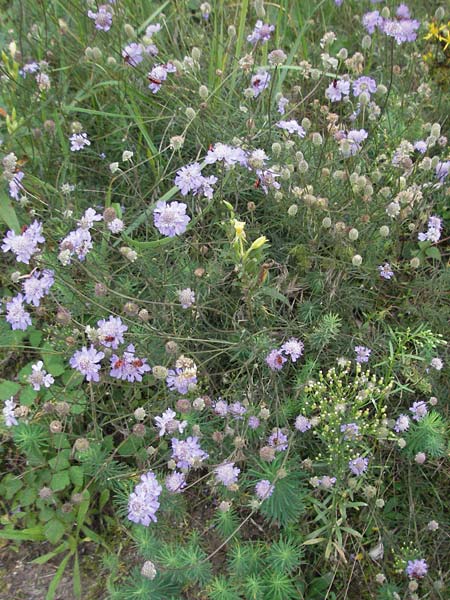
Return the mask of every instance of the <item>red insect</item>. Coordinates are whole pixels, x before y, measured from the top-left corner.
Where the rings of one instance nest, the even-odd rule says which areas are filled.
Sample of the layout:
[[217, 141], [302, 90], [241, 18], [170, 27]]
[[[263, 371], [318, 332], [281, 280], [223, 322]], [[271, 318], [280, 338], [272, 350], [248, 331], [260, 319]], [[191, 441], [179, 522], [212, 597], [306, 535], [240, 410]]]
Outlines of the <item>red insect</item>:
[[109, 342], [113, 342], [115, 340], [115, 336], [114, 336], [108, 335], [110, 336], [105, 336], [104, 341]]
[[148, 80], [152, 83], [153, 83], [157, 85], [161, 85], [162, 83], [162, 81], [149, 75], [148, 76]]
[[254, 186], [254, 188], [257, 189], [261, 186], [261, 181], [259, 178], [255, 181]]

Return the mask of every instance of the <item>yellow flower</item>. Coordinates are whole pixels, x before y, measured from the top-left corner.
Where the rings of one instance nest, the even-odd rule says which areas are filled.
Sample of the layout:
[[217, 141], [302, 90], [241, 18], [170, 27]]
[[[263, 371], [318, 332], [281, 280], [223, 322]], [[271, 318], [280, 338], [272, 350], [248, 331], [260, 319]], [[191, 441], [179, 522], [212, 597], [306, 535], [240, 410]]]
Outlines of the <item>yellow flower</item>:
[[245, 226], [245, 222], [237, 221], [239, 220], [234, 219], [233, 222], [234, 227], [237, 239], [244, 240], [246, 239], [245, 231], [244, 230]]
[[439, 39], [439, 34], [441, 30], [445, 27], [443, 25], [439, 26], [435, 23], [433, 22], [429, 24], [428, 30], [428, 34], [424, 36], [424, 39], [428, 40], [429, 39], [436, 38], [434, 39]]

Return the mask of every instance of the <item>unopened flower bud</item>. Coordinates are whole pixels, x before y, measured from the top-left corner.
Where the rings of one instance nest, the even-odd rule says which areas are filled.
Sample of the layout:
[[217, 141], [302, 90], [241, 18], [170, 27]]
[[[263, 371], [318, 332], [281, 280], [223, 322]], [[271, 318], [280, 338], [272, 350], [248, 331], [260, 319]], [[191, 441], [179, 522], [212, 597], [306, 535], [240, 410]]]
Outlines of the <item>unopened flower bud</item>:
[[351, 241], [355, 241], [358, 239], [359, 235], [359, 233], [357, 229], [355, 228], [350, 229], [350, 230], [348, 234], [349, 238]]
[[348, 51], [345, 47], [341, 48], [337, 54], [337, 58], [340, 60], [346, 60], [348, 57]]
[[160, 380], [164, 380], [167, 378], [168, 374], [168, 370], [165, 366], [155, 365], [152, 369], [152, 373], [155, 379]]
[[388, 237], [390, 233], [390, 230], [388, 226], [386, 225], [384, 225], [380, 227], [379, 232], [382, 237]]
[[144, 437], [146, 432], [146, 430], [145, 426], [141, 423], [136, 423], [133, 427], [132, 432], [135, 436], [140, 437]]
[[149, 561], [145, 561], [141, 568], [141, 575], [147, 579], [151, 580], [155, 579], [157, 572], [157, 571], [153, 562]]
[[192, 120], [194, 119], [196, 115], [196, 111], [191, 107], [187, 107], [185, 111], [185, 113], [186, 117], [190, 120]]
[[322, 221], [322, 227], [326, 228], [324, 229], [328, 229], [332, 226], [332, 222], [330, 217], [324, 217], [324, 218]]
[[199, 88], [199, 96], [204, 100], [206, 100], [208, 97], [209, 93], [208, 89], [205, 85], [201, 85]]
[[416, 454], [414, 459], [417, 464], [424, 464], [424, 463], [426, 460], [426, 455], [424, 452], [420, 452]]
[[370, 48], [371, 46], [372, 40], [370, 35], [364, 35], [361, 41], [361, 45], [364, 50], [366, 50]]
[[176, 410], [181, 413], [184, 414], [188, 413], [191, 409], [191, 403], [189, 399], [185, 398], [179, 398], [176, 404]]
[[353, 266], [357, 267], [361, 265], [363, 260], [361, 256], [358, 254], [357, 254], [353, 256], [352, 261]]
[[62, 430], [62, 424], [59, 420], [55, 420], [51, 422], [49, 428], [52, 434], [53, 433], [60, 433]]
[[420, 265], [420, 258], [418, 257], [413, 257], [412, 259], [411, 257], [410, 264], [411, 268], [418, 268]]
[[146, 415], [146, 412], [144, 408], [142, 407], [138, 407], [134, 412], [134, 417], [137, 421], [141, 421], [145, 419]]
[[79, 438], [75, 441], [74, 445], [74, 449], [78, 452], [84, 452], [88, 450], [90, 445], [88, 440], [85, 438]]
[[148, 322], [150, 318], [150, 317], [149, 313], [147, 309], [141, 309], [138, 313], [138, 317], [141, 321], [146, 322]]
[[297, 214], [298, 210], [298, 205], [296, 204], [292, 204], [288, 209], [288, 214], [290, 217], [294, 217]]

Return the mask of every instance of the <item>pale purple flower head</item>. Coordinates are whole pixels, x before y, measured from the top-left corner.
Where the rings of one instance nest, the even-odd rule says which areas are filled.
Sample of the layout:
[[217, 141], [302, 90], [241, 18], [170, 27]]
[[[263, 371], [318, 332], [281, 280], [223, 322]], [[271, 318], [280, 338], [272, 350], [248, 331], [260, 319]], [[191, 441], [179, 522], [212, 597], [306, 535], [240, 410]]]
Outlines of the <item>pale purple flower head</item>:
[[90, 207], [84, 213], [77, 223], [79, 228], [88, 230], [92, 228], [95, 222], [102, 221], [103, 218], [101, 214], [97, 213], [94, 208]]
[[75, 133], [70, 136], [69, 141], [71, 142], [70, 151], [78, 151], [82, 150], [86, 146], [90, 146], [91, 143], [87, 136], [87, 133], [84, 132], [80, 133]]
[[349, 423], [347, 424], [342, 424], [340, 427], [340, 431], [345, 434], [344, 435], [344, 440], [352, 440], [358, 437], [359, 435], [359, 426], [355, 423]]
[[159, 23], [155, 23], [147, 26], [145, 34], [145, 37], [150, 38], [156, 33], [158, 33], [161, 29], [161, 24]]
[[143, 61], [143, 56], [144, 48], [142, 44], [134, 42], [124, 47], [122, 51], [122, 56], [127, 64], [133, 67], [135, 67]]
[[429, 241], [433, 243], [438, 242], [441, 236], [442, 228], [442, 219], [437, 216], [430, 216], [428, 223], [428, 229], [426, 233], [420, 232], [418, 236], [419, 241]]
[[447, 177], [450, 171], [450, 160], [443, 162], [439, 161], [436, 166], [435, 171], [436, 176], [440, 182], [442, 184]]
[[85, 346], [80, 350], [76, 351], [69, 361], [70, 366], [84, 375], [87, 381], [99, 382], [99, 373], [101, 366], [99, 363], [105, 356], [103, 352], [97, 350], [91, 345], [89, 349]]
[[28, 381], [33, 387], [34, 391], [39, 391], [43, 387], [48, 388], [54, 383], [54, 379], [52, 375], [48, 373], [43, 368], [43, 362], [39, 360], [36, 364], [32, 365], [32, 373], [28, 376]]
[[285, 113], [286, 106], [290, 103], [289, 102], [288, 98], [282, 96], [278, 102], [278, 112], [282, 115], [286, 114]]
[[50, 289], [54, 283], [54, 270], [47, 269], [42, 272], [36, 271], [29, 277], [24, 280], [22, 284], [25, 300], [28, 304], [32, 304], [36, 307], [38, 307], [42, 298], [49, 293]]
[[250, 428], [250, 429], [254, 430], [258, 428], [260, 424], [260, 419], [256, 416], [253, 415], [248, 418], [248, 425]]
[[295, 362], [302, 356], [304, 348], [304, 343], [296, 338], [290, 338], [287, 342], [283, 343], [281, 347], [281, 352], [290, 357], [293, 363]]
[[32, 256], [39, 251], [37, 244], [46, 241], [42, 234], [42, 224], [35, 220], [24, 232], [18, 235], [10, 229], [3, 240], [2, 248], [3, 252], [12, 251], [16, 256], [17, 262], [22, 262], [28, 265]]
[[214, 471], [216, 477], [216, 481], [228, 487], [229, 486], [236, 483], [240, 472], [239, 468], [234, 466], [234, 462], [222, 464], [215, 468]]
[[151, 471], [141, 476], [140, 482], [135, 488], [134, 492], [130, 494], [128, 505], [128, 519], [135, 523], [141, 524], [145, 526], [149, 525], [151, 521], [157, 522], [156, 513], [160, 505], [158, 499], [162, 489], [158, 482], [154, 473]]
[[428, 566], [425, 559], [418, 559], [414, 560], [409, 560], [406, 567], [405, 572], [410, 579], [421, 579], [427, 574], [428, 570]]
[[172, 391], [176, 390], [179, 394], [187, 394], [191, 390], [195, 388], [197, 383], [197, 377], [195, 373], [190, 370], [178, 369], [168, 371], [168, 375], [166, 381], [168, 388]]
[[295, 428], [299, 431], [303, 433], [304, 433], [310, 429], [311, 429], [312, 425], [310, 419], [302, 415], [298, 415], [295, 421]]
[[9, 182], [9, 193], [10, 197], [18, 201], [20, 196], [21, 191], [25, 189], [21, 183], [21, 182], [25, 174], [21, 171], [18, 171], [14, 176]]
[[138, 381], [142, 381], [142, 376], [147, 372], [152, 371], [145, 358], [140, 358], [135, 356], [135, 347], [131, 343], [121, 357], [114, 354], [110, 357], [110, 376], [119, 379], [130, 382]]
[[172, 493], [182, 493], [182, 489], [186, 487], [186, 478], [184, 473], [175, 471], [166, 477], [165, 484], [167, 490]]
[[6, 303], [6, 320], [11, 326], [12, 330], [20, 330], [25, 331], [32, 323], [30, 314], [24, 309], [24, 298], [22, 294], [18, 294], [17, 296], [13, 297], [11, 301]]
[[421, 140], [420, 140], [416, 142], [415, 142], [413, 146], [415, 150], [416, 150], [421, 154], [425, 154], [427, 150], [427, 144], [425, 141]]
[[401, 433], [408, 430], [410, 425], [410, 420], [408, 416], [403, 414], [401, 414], [397, 419], [394, 426], [394, 430], [398, 433]]
[[112, 25], [112, 8], [108, 5], [104, 4], [99, 6], [97, 12], [95, 12], [88, 10], [87, 16], [95, 22], [95, 29], [108, 32]]
[[187, 226], [191, 219], [186, 213], [187, 205], [176, 201], [174, 201], [168, 204], [164, 201], [158, 201], [154, 210], [154, 222], [155, 226], [161, 234], [168, 237], [172, 237], [183, 234], [186, 230]]
[[391, 267], [389, 263], [384, 263], [383, 265], [379, 265], [378, 268], [381, 277], [388, 280], [392, 278], [394, 275], [394, 273], [391, 269]]
[[183, 469], [187, 469], [200, 466], [203, 461], [208, 458], [209, 455], [201, 449], [198, 439], [198, 437], [188, 437], [185, 441], [181, 441], [175, 438], [171, 439], [172, 447], [172, 457], [176, 462], [178, 468]]
[[347, 135], [347, 140], [350, 141], [350, 154], [355, 155], [361, 149], [361, 145], [364, 140], [368, 138], [368, 133], [363, 129], [358, 130], [350, 130]]
[[220, 399], [214, 403], [214, 412], [218, 415], [224, 417], [228, 414], [229, 408], [228, 403], [225, 401]]
[[176, 72], [176, 68], [171, 62], [167, 62], [169, 63], [163, 64], [155, 65], [152, 69], [148, 74], [147, 77], [150, 82], [148, 86], [152, 93], [156, 94], [159, 90], [163, 82], [166, 81], [168, 73], [172, 73]]
[[97, 322], [98, 327], [97, 332], [99, 341], [103, 346], [114, 349], [117, 349], [119, 345], [124, 342], [124, 337], [123, 335], [128, 329], [127, 325], [125, 325], [120, 317], [114, 317], [110, 315], [108, 320], [102, 319]]
[[441, 358], [437, 357], [435, 357], [431, 360], [430, 365], [433, 369], [434, 369], [438, 371], [442, 370], [444, 364]]
[[348, 97], [350, 93], [350, 82], [347, 80], [340, 79], [336, 79], [327, 87], [325, 94], [326, 98], [332, 102], [336, 102], [341, 101], [344, 97]]
[[368, 466], [369, 459], [359, 456], [354, 459], [350, 460], [348, 464], [350, 470], [354, 475], [359, 476], [363, 474], [367, 470]]
[[203, 184], [203, 177], [201, 171], [201, 167], [200, 163], [196, 162], [189, 165], [187, 165], [178, 170], [174, 181], [175, 185], [179, 188], [182, 195], [184, 196], [192, 192], [196, 192]]
[[337, 480], [336, 481], [336, 477], [331, 477], [326, 475], [321, 478], [317, 480], [317, 486], [318, 486], [325, 490], [331, 489], [335, 484]]
[[281, 186], [276, 180], [277, 177], [281, 177], [279, 173], [275, 173], [273, 170], [269, 169], [262, 170], [257, 168], [256, 173], [258, 177], [261, 188], [267, 195], [270, 189], [274, 189], [279, 190]]
[[259, 500], [264, 500], [270, 497], [273, 493], [275, 486], [271, 484], [269, 480], [260, 480], [255, 487], [255, 493]]
[[363, 346], [356, 346], [354, 349], [357, 355], [356, 358], [356, 362], [360, 364], [363, 363], [368, 363], [371, 352], [371, 349], [368, 348]]
[[187, 421], [180, 422], [176, 417], [176, 412], [169, 408], [160, 415], [162, 416], [158, 416], [154, 419], [157, 427], [159, 428], [159, 437], [163, 437], [167, 433], [173, 434], [177, 431], [182, 434], [184, 430], [187, 427], [188, 423]]
[[255, 25], [253, 32], [247, 37], [247, 41], [254, 45], [259, 42], [264, 43], [268, 41], [271, 37], [271, 33], [274, 31], [275, 27], [269, 24], [264, 24], [262, 20], [258, 20]]
[[92, 238], [89, 229], [80, 227], [72, 231], [60, 242], [60, 253], [68, 251], [68, 256], [66, 260], [63, 264], [70, 264], [72, 256], [76, 255], [79, 260], [83, 261], [88, 253], [93, 248]]
[[280, 350], [274, 349], [267, 356], [265, 360], [270, 369], [274, 371], [283, 369], [283, 364], [287, 361], [286, 357], [282, 354]]
[[367, 13], [363, 16], [362, 21], [363, 26], [369, 34], [373, 34], [376, 28], [380, 28], [383, 23], [383, 18], [378, 10], [376, 10]]
[[244, 406], [239, 402], [233, 402], [229, 407], [229, 413], [237, 420], [243, 419], [243, 415], [245, 415], [247, 411], [246, 407]]
[[252, 76], [251, 81], [251, 87], [253, 91], [254, 98], [256, 98], [260, 95], [262, 91], [268, 88], [271, 79], [271, 75], [263, 69], [259, 69], [256, 74]]
[[402, 4], [397, 9], [396, 14], [396, 18], [390, 19], [384, 19], [383, 21], [379, 26], [380, 30], [389, 36], [394, 38], [398, 45], [403, 44], [401, 43], [415, 41], [417, 37], [417, 31], [420, 26], [420, 22], [411, 18], [409, 9], [406, 5]]
[[107, 224], [108, 229], [114, 234], [116, 234], [120, 233], [124, 230], [125, 226], [124, 221], [118, 218], [116, 218]]
[[283, 451], [287, 450], [288, 446], [288, 436], [279, 428], [275, 428], [273, 432], [269, 437], [267, 442], [269, 446], [273, 447], [277, 451]]
[[209, 150], [205, 158], [205, 164], [214, 164], [217, 162], [223, 162], [224, 166], [229, 168], [237, 164], [244, 166], [247, 164], [247, 154], [243, 149], [218, 142]]
[[298, 122], [294, 119], [287, 121], [282, 120], [277, 123], [276, 126], [286, 131], [291, 134], [296, 133], [300, 138], [304, 138], [306, 134], [302, 126], [298, 124]]
[[180, 302], [183, 309], [187, 309], [194, 305], [195, 303], [195, 293], [190, 289], [192, 288], [188, 288], [178, 291], [178, 296], [179, 302]]
[[358, 97], [362, 92], [366, 92], [370, 95], [375, 93], [377, 90], [377, 85], [374, 79], [367, 76], [361, 76], [353, 82], [353, 93], [355, 97]]
[[413, 414], [412, 418], [416, 421], [420, 421], [422, 419], [427, 415], [428, 411], [427, 406], [425, 401], [415, 401], [409, 409], [409, 411]]
[[15, 426], [19, 424], [15, 416], [15, 410], [16, 404], [12, 396], [9, 400], [5, 400], [4, 405], [2, 412], [3, 416], [5, 420], [5, 426], [10, 427]]

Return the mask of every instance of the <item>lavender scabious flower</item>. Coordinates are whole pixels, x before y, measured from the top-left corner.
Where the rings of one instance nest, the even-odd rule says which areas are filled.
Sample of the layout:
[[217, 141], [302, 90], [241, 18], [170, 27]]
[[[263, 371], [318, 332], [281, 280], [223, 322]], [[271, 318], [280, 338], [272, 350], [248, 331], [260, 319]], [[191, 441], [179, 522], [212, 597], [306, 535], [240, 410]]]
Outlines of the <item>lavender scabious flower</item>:
[[60, 247], [59, 260], [65, 265], [70, 264], [73, 256], [76, 255], [79, 260], [83, 261], [88, 253], [93, 248], [92, 238], [89, 230], [81, 227], [70, 232], [60, 243]]
[[184, 196], [192, 192], [196, 192], [203, 184], [203, 176], [201, 172], [201, 165], [197, 162], [187, 165], [178, 170], [174, 181], [175, 185], [179, 188], [182, 195]]
[[379, 11], [375, 10], [365, 14], [362, 19], [362, 23], [364, 27], [369, 34], [373, 34], [376, 28], [380, 28], [382, 25], [384, 20]]
[[145, 358], [139, 358], [135, 356], [135, 348], [133, 344], [129, 344], [121, 358], [115, 354], [110, 357], [110, 376], [119, 379], [130, 382], [138, 381], [142, 381], [142, 376], [147, 372], [152, 371]]
[[255, 490], [255, 494], [260, 500], [264, 500], [270, 497], [273, 493], [275, 486], [271, 484], [269, 480], [262, 480], [256, 483]]
[[283, 343], [281, 347], [281, 352], [290, 357], [292, 362], [296, 362], [303, 354], [304, 346], [303, 342], [295, 338], [290, 338], [287, 342]]
[[282, 355], [281, 351], [274, 349], [267, 356], [265, 360], [270, 369], [274, 371], [283, 369], [283, 364], [287, 361], [286, 357]]
[[18, 171], [14, 176], [9, 182], [9, 193], [10, 197], [18, 201], [20, 196], [19, 195], [24, 188], [21, 182], [25, 174], [21, 171]]
[[218, 142], [209, 150], [205, 158], [205, 164], [214, 164], [217, 162], [221, 162], [228, 168], [238, 164], [245, 166], [247, 163], [247, 153], [243, 150], [241, 148], [232, 146]]
[[177, 368], [174, 370], [169, 370], [167, 375], [166, 381], [168, 388], [172, 391], [176, 390], [179, 394], [187, 394], [191, 390], [195, 388], [197, 383], [196, 369], [187, 369]]
[[292, 134], [296, 133], [300, 138], [305, 138], [306, 133], [302, 126], [298, 124], [298, 122], [294, 119], [287, 121], [282, 120], [277, 123], [276, 126]]
[[439, 161], [436, 166], [435, 168], [435, 172], [436, 176], [441, 184], [444, 183], [444, 182], [448, 175], [450, 171], [450, 160], [443, 162]]
[[368, 363], [371, 352], [371, 349], [368, 348], [363, 346], [356, 346], [354, 349], [357, 355], [356, 358], [356, 362], [360, 364], [363, 363]]
[[400, 433], [408, 430], [410, 425], [410, 421], [408, 416], [403, 414], [401, 414], [397, 419], [394, 426], [394, 430], [398, 433]]
[[87, 381], [99, 382], [99, 373], [101, 366], [99, 363], [105, 356], [103, 352], [97, 350], [91, 345], [89, 349], [85, 346], [80, 350], [76, 351], [69, 361], [70, 366], [78, 371], [85, 376]]
[[107, 32], [111, 28], [112, 24], [112, 8], [108, 5], [100, 5], [96, 13], [90, 10], [88, 10], [87, 16], [95, 22], [95, 29]]
[[287, 104], [289, 104], [289, 102], [288, 98], [282, 96], [278, 102], [278, 112], [282, 115], [284, 115]]
[[78, 220], [77, 224], [79, 228], [89, 230], [94, 226], [94, 222], [102, 221], [103, 219], [102, 215], [96, 212], [96, 210], [91, 207], [85, 211], [83, 216]]
[[163, 82], [166, 81], [168, 73], [172, 73], [176, 72], [176, 67], [170, 62], [165, 64], [155, 65], [149, 73], [148, 72], [147, 78], [150, 82], [148, 86], [154, 95], [159, 91]]
[[394, 274], [389, 263], [384, 263], [383, 265], [379, 265], [378, 268], [381, 277], [388, 280], [392, 278]]
[[413, 145], [414, 149], [418, 151], [421, 154], [425, 154], [427, 150], [427, 146], [428, 147], [426, 142], [422, 140], [417, 140]]
[[267, 442], [269, 446], [274, 448], [277, 451], [283, 451], [287, 450], [288, 446], [288, 437], [280, 428], [275, 428], [273, 432], [269, 437]]
[[134, 42], [124, 47], [122, 51], [122, 56], [127, 64], [133, 67], [135, 67], [143, 61], [143, 55], [144, 49], [143, 45], [139, 43]]
[[175, 471], [166, 477], [165, 484], [167, 490], [172, 493], [182, 493], [182, 489], [186, 487], [186, 478], [184, 473]]
[[168, 204], [164, 201], [158, 201], [154, 210], [154, 222], [155, 226], [161, 234], [168, 237], [172, 237], [183, 234], [186, 230], [187, 226], [191, 219], [186, 213], [187, 205], [183, 203], [179, 203], [175, 201]]
[[409, 409], [410, 411], [413, 415], [413, 419], [417, 421], [419, 421], [425, 417], [427, 415], [428, 411], [427, 406], [425, 401], [417, 401], [419, 402], [414, 402], [410, 408]]
[[325, 97], [332, 102], [336, 102], [341, 101], [344, 97], [348, 97], [350, 93], [350, 82], [342, 79], [338, 79], [333, 81], [328, 87], [325, 92]]
[[342, 424], [340, 427], [340, 431], [345, 434], [344, 435], [344, 440], [351, 440], [357, 438], [359, 435], [359, 428], [357, 424], [355, 423], [349, 423], [347, 424]]
[[108, 229], [114, 234], [116, 234], [120, 233], [124, 230], [125, 226], [124, 222], [120, 219], [116, 218], [107, 224]]
[[220, 399], [215, 402], [214, 407], [214, 412], [218, 415], [222, 417], [224, 417], [228, 414], [229, 408], [228, 403], [225, 401]]
[[358, 130], [350, 130], [347, 135], [346, 139], [350, 142], [350, 154], [353, 155], [357, 154], [361, 148], [362, 142], [368, 137], [368, 133], [363, 129]]
[[87, 136], [87, 133], [84, 132], [80, 133], [75, 133], [68, 138], [71, 143], [70, 150], [73, 151], [78, 151], [82, 150], [86, 146], [90, 146], [91, 143]]
[[303, 433], [304, 433], [310, 429], [311, 429], [312, 425], [310, 419], [302, 415], [298, 415], [295, 421], [295, 428], [299, 431]]
[[270, 188], [273, 189], [279, 190], [281, 186], [276, 180], [277, 177], [281, 177], [279, 173], [275, 173], [273, 170], [269, 169], [264, 170], [258, 169], [256, 172], [261, 189], [267, 194], [268, 194]]
[[149, 525], [150, 521], [157, 522], [156, 513], [160, 505], [158, 499], [162, 489], [157, 480], [153, 472], [151, 470], [146, 474], [141, 476], [141, 482], [136, 487], [133, 493], [130, 493], [128, 505], [128, 519], [135, 523], [141, 524], [145, 526]]
[[10, 229], [3, 240], [2, 248], [3, 252], [12, 251], [16, 256], [17, 262], [22, 262], [28, 265], [31, 258], [38, 250], [37, 244], [46, 241], [42, 234], [42, 224], [35, 220], [24, 232], [18, 235]]
[[336, 477], [331, 477], [326, 475], [321, 478], [322, 479], [317, 479], [317, 486], [320, 487], [325, 490], [330, 489], [335, 485], [336, 481]]
[[409, 560], [406, 567], [405, 572], [410, 579], [421, 579], [427, 574], [428, 570], [428, 566], [425, 559], [418, 559], [414, 560]]
[[4, 405], [2, 412], [3, 416], [5, 420], [5, 426], [10, 427], [15, 426], [19, 424], [15, 416], [14, 410], [16, 406], [13, 396], [9, 400], [5, 400]]
[[220, 465], [214, 469], [217, 483], [221, 483], [227, 487], [237, 482], [238, 476], [241, 471], [239, 468], [234, 466], [234, 462], [226, 463]]
[[251, 87], [253, 91], [254, 98], [256, 98], [260, 95], [262, 91], [268, 88], [271, 79], [271, 75], [263, 69], [259, 69], [255, 75], [251, 79]]
[[271, 33], [275, 30], [275, 26], [268, 24], [264, 24], [262, 20], [258, 20], [255, 25], [253, 32], [247, 37], [247, 41], [254, 45], [259, 42], [264, 43], [268, 41], [271, 37]]
[[260, 424], [260, 419], [256, 416], [253, 415], [248, 418], [248, 425], [250, 428], [250, 429], [254, 430], [258, 428]]
[[359, 456], [354, 459], [350, 460], [348, 464], [350, 470], [354, 475], [359, 476], [361, 475], [367, 470], [368, 466], [368, 459]]
[[190, 289], [192, 288], [187, 288], [182, 290], [178, 291], [178, 297], [180, 302], [183, 309], [187, 309], [194, 305], [195, 303], [195, 293]]
[[157, 427], [159, 428], [159, 437], [163, 437], [167, 432], [172, 434], [176, 432], [183, 433], [184, 429], [187, 427], [188, 423], [186, 420], [181, 422], [175, 418], [177, 413], [169, 408], [163, 412], [161, 416], [158, 416], [154, 419]]
[[15, 298], [14, 296], [11, 301], [6, 303], [6, 320], [11, 326], [11, 330], [20, 330], [25, 331], [32, 323], [30, 315], [25, 309], [23, 305], [24, 301], [24, 298], [22, 294], [18, 294]]
[[429, 241], [435, 243], [439, 241], [441, 236], [442, 226], [442, 219], [439, 217], [434, 215], [429, 217], [428, 224], [428, 229], [426, 233], [420, 232], [418, 236], [419, 241]]
[[201, 465], [202, 462], [210, 456], [207, 453], [201, 449], [198, 439], [198, 437], [188, 437], [185, 441], [181, 441], [175, 438], [171, 439], [172, 447], [172, 457], [176, 462], [177, 467], [181, 469], [188, 469], [192, 467], [196, 468]]
[[377, 85], [374, 79], [367, 76], [361, 76], [353, 82], [353, 93], [355, 97], [359, 97], [359, 96], [363, 91], [369, 94], [374, 94], [377, 90]]
[[54, 283], [54, 271], [49, 269], [42, 272], [35, 271], [32, 276], [24, 280], [22, 286], [24, 294], [25, 300], [28, 304], [32, 304], [36, 307], [38, 307], [42, 298], [49, 293], [50, 289]]
[[38, 361], [36, 364], [32, 365], [32, 372], [28, 378], [28, 382], [32, 384], [34, 391], [39, 391], [43, 385], [43, 387], [48, 388], [54, 383], [54, 379], [52, 375], [48, 373], [43, 368], [43, 361]]
[[396, 14], [396, 18], [392, 19], [385, 19], [379, 26], [380, 30], [387, 35], [394, 38], [397, 44], [399, 45], [405, 42], [411, 42], [416, 40], [417, 36], [417, 31], [420, 26], [420, 22], [411, 18], [409, 9], [406, 5], [402, 4], [397, 9]]
[[237, 420], [243, 419], [243, 415], [245, 415], [247, 411], [246, 407], [244, 406], [239, 402], [235, 402], [229, 406], [229, 413]]
[[[98, 340], [102, 345], [113, 349], [117, 349], [119, 345], [124, 342], [123, 334], [129, 329], [122, 321], [120, 317], [114, 317], [110, 315], [108, 320], [102, 319], [97, 322], [98, 327], [97, 332]], [[134, 347], [132, 351], [134, 353]]]

